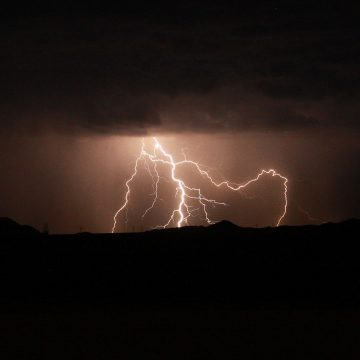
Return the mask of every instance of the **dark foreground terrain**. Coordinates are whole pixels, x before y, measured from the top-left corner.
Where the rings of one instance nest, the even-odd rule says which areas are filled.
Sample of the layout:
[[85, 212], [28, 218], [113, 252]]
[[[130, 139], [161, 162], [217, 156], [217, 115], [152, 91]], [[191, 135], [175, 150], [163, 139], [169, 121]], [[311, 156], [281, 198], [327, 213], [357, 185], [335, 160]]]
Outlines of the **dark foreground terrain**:
[[360, 355], [360, 246], [359, 237], [360, 221], [352, 220], [342, 223], [317, 226], [266, 228], [262, 229], [240, 228], [228, 222], [222, 222], [206, 228], [197, 227], [129, 234], [106, 234], [44, 235], [29, 227], [19, 225], [4, 217], [0, 222], [0, 302], [0, 359], [7, 359], [226, 359], [358, 359]]

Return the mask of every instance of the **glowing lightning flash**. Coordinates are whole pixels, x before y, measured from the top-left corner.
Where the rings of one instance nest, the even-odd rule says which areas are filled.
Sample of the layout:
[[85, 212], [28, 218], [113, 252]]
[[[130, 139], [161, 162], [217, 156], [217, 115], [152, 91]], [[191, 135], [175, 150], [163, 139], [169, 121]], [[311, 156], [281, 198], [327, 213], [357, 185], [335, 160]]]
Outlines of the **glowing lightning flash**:
[[127, 188], [123, 205], [116, 211], [113, 219], [114, 221], [112, 231], [114, 233], [117, 226], [117, 217], [121, 212], [126, 211], [125, 223], [127, 223], [127, 209], [131, 192], [131, 184], [137, 175], [140, 162], [143, 162], [145, 168], [152, 180], [153, 192], [153, 200], [151, 204], [142, 215], [142, 220], [152, 210], [159, 199], [159, 187], [161, 179], [158, 169], [158, 165], [162, 164], [168, 166], [171, 171], [170, 179], [175, 187], [175, 198], [179, 199], [176, 207], [172, 212], [170, 217], [164, 225], [159, 225], [155, 227], [166, 228], [173, 222], [178, 227], [188, 224], [188, 220], [194, 211], [199, 209], [194, 209], [189, 205], [189, 201], [194, 200], [198, 202], [208, 224], [213, 223], [208, 214], [208, 206], [227, 205], [226, 203], [205, 197], [199, 188], [194, 188], [187, 185], [183, 179], [179, 178], [176, 174], [177, 167], [183, 165], [188, 165], [194, 168], [201, 176], [209, 181], [214, 186], [218, 188], [223, 187], [233, 191], [238, 191], [244, 189], [249, 185], [259, 180], [262, 176], [267, 175], [280, 178], [283, 183], [283, 191], [284, 203], [283, 210], [280, 216], [277, 220], [277, 226], [279, 226], [286, 214], [288, 202], [287, 195], [288, 188], [287, 187], [288, 179], [273, 169], [263, 170], [254, 178], [242, 184], [237, 184], [227, 181], [216, 182], [211, 176], [208, 171], [204, 170], [198, 163], [187, 159], [177, 162], [173, 160], [173, 156], [166, 152], [155, 136], [153, 139], [154, 145], [152, 154], [145, 150], [145, 143], [143, 139], [140, 153], [136, 159], [133, 172], [130, 178], [125, 182], [126, 190]]

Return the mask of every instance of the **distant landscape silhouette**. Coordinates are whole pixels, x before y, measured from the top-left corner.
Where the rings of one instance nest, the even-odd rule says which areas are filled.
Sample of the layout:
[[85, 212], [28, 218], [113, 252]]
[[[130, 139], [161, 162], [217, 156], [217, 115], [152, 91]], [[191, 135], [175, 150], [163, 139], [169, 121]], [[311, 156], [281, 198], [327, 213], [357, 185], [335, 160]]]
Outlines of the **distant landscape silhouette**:
[[241, 228], [227, 221], [223, 221], [207, 227], [186, 227], [178, 229], [156, 230], [142, 233], [100, 234], [81, 233], [72, 235], [49, 235], [43, 234], [28, 226], [22, 226], [9, 219], [0, 218], [1, 241], [0, 245], [2, 286], [1, 301], [79, 302], [90, 301], [101, 302], [105, 301], [126, 303], [169, 302], [208, 302], [240, 304], [253, 306], [261, 304], [357, 304], [360, 298], [360, 265], [358, 259], [360, 248], [358, 240], [360, 221], [355, 219], [340, 223], [294, 227], [284, 226], [277, 228]]
[[0, 218], [0, 351], [1, 359], [153, 359], [306, 359], [357, 359], [360, 352], [359, 339], [360, 305], [359, 220], [351, 220], [340, 223], [296, 227], [284, 226], [273, 228], [241, 228], [225, 220], [208, 227], [186, 227], [178, 229], [155, 230], [142, 233], [50, 235], [40, 232], [29, 226], [22, 226], [7, 218]]

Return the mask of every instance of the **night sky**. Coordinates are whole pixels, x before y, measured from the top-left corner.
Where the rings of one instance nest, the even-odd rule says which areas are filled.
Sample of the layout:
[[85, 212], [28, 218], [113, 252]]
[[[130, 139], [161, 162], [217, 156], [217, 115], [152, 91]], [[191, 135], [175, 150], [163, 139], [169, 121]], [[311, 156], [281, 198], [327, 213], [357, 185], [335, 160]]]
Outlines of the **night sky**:
[[[255, 2], [245, 5], [238, 2], [200, 2], [182, 1], [176, 5], [171, 2], [144, 4], [139, 3], [111, 9], [104, 6], [76, 6], [64, 1], [60, 7], [55, 2], [35, 3], [19, 10], [5, 5], [0, 16], [1, 55], [0, 60], [0, 162], [0, 215], [41, 228], [47, 222], [51, 232], [111, 231], [113, 214], [123, 201], [125, 180], [129, 177], [143, 137], [158, 136], [165, 148], [181, 160], [183, 147], [188, 157], [211, 167], [214, 175], [241, 182], [253, 177], [261, 168], [274, 168], [289, 178], [289, 207], [284, 225], [337, 221], [360, 216], [360, 144], [359, 140], [360, 120], [360, 28], [358, 8], [344, 4], [334, 6], [327, 1]], [[229, 202], [230, 206], [213, 214], [216, 219], [226, 218], [241, 225], [254, 226], [272, 225], [281, 208], [281, 188], [277, 182], [265, 180], [243, 196], [217, 192], [205, 186], [206, 191]], [[145, 225], [136, 222], [136, 209], [149, 201], [150, 185], [143, 178], [133, 185], [139, 190], [133, 198], [130, 222], [131, 229], [138, 230], [150, 227], [150, 221], [162, 220], [164, 209], [159, 207]]]

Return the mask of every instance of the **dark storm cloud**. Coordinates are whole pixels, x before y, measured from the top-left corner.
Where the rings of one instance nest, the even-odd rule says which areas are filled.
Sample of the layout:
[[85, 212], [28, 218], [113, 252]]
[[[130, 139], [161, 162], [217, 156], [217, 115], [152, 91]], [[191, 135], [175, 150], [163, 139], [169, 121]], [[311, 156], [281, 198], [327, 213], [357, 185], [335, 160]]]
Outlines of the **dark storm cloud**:
[[50, 12], [36, 16], [10, 16], [2, 22], [0, 39], [2, 44], [0, 117], [4, 129], [29, 130], [55, 129], [59, 131], [87, 131], [97, 133], [128, 133], [141, 134], [153, 129], [160, 131], [230, 131], [246, 129], [277, 130], [317, 127], [348, 126], [358, 128], [360, 89], [358, 34], [355, 13], [350, 9], [339, 9], [325, 3], [309, 6], [290, 6], [283, 3], [254, 6], [192, 5], [185, 1], [178, 11], [171, 11], [163, 6], [146, 8], [141, 13], [132, 8], [114, 13], [92, 11], [83, 15], [79, 9], [71, 16], [66, 12], [54, 15]]

